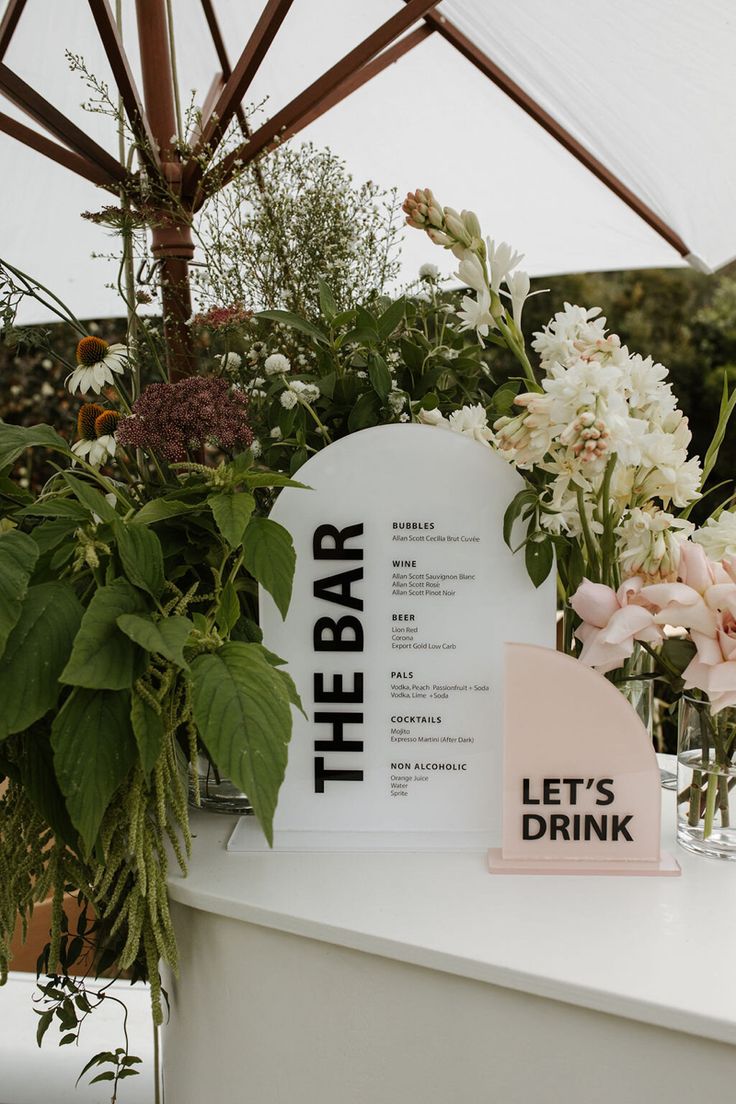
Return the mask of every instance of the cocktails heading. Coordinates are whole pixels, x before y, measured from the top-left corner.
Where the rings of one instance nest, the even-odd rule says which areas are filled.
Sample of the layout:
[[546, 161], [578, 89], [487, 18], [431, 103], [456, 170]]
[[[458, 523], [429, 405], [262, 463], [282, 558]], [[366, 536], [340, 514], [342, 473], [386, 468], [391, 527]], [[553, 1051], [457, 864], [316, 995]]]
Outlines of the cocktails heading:
[[522, 817], [522, 839], [526, 841], [540, 840], [546, 837], [559, 842], [602, 840], [635, 842], [629, 828], [635, 814], [577, 812], [571, 811], [588, 797], [596, 807], [610, 806], [615, 802], [614, 779], [609, 777], [546, 777], [535, 781], [526, 776], [522, 781], [522, 805], [543, 807], [566, 806], [570, 812], [523, 812]]

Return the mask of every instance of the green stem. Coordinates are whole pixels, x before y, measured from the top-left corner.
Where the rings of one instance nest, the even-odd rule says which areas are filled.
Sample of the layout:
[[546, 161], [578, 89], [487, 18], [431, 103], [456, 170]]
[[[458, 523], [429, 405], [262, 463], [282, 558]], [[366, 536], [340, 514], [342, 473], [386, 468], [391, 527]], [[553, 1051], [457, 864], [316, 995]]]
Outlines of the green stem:
[[617, 454], [613, 453], [607, 463], [603, 479], [601, 504], [602, 510], [602, 522], [604, 529], [602, 540], [602, 582], [609, 586], [613, 586], [614, 580], [610, 578], [612, 565], [612, 554], [614, 550], [614, 535], [612, 529], [612, 518], [610, 508], [610, 488], [612, 476], [617, 460]]
[[589, 525], [585, 508], [584, 493], [583, 489], [578, 486], [576, 492], [578, 508], [583, 536], [586, 550], [588, 556], [590, 576], [596, 576], [591, 581], [600, 581], [598, 569], [598, 559], [596, 545], [591, 531]]
[[[87, 336], [88, 332], [63, 301], [56, 296], [51, 290], [37, 280], [0, 257], [0, 266], [5, 268], [22, 281], [26, 289], [26, 293], [48, 308], [63, 321], [71, 325], [82, 337]], [[48, 295], [65, 313], [62, 313], [51, 304], [47, 303], [42, 297], [37, 294], [39, 290]]]
[[708, 781], [707, 785], [705, 814], [703, 830], [703, 838], [708, 839], [712, 832], [716, 804], [716, 800], [718, 793], [718, 775], [717, 771], [710, 771], [708, 777]]

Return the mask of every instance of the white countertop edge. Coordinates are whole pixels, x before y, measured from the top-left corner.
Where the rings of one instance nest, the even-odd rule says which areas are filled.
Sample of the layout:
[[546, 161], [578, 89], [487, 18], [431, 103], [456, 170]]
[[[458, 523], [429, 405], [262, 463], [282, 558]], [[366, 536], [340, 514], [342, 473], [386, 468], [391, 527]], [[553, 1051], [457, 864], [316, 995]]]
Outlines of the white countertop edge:
[[190, 888], [184, 880], [169, 879], [169, 893], [173, 900], [187, 907], [295, 935], [506, 988], [624, 1018], [736, 1046], [736, 1025], [730, 1021], [703, 1015], [688, 1008], [678, 1008], [570, 983], [560, 978], [528, 973], [431, 948], [394, 940], [352, 928], [348, 929], [251, 905]]

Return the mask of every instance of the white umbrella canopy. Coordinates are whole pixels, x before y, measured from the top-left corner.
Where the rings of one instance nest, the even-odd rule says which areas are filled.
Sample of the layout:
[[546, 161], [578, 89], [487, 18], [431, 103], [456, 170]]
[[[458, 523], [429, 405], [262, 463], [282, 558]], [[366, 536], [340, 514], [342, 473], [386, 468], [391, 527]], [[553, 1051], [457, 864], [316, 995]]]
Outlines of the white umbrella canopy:
[[[736, 116], [736, 83], [728, 76], [736, 49], [736, 14], [728, 0], [651, 0], [644, 6], [637, 0], [519, 0], [512, 6], [497, 0], [446, 0], [435, 9], [548, 114], [625, 188], [639, 198], [665, 229], [666, 240], [442, 35], [441, 25], [417, 22], [435, 31], [300, 132], [298, 138], [329, 146], [344, 158], [355, 177], [404, 191], [430, 185], [442, 203], [476, 210], [486, 232], [523, 250], [530, 275], [680, 264], [684, 253], [713, 269], [736, 255], [736, 151], [732, 121]], [[78, 213], [110, 202], [104, 191], [1, 133], [0, 254], [53, 288], [82, 318], [122, 313], [111, 266], [89, 254], [109, 251], [103, 230], [80, 219]], [[87, 0], [27, 0], [5, 54], [4, 63], [114, 156], [119, 148], [112, 120], [80, 109], [88, 94], [77, 73], [70, 73], [65, 50], [82, 57], [90, 71], [116, 88]], [[403, 6], [398, 0], [294, 0], [248, 91], [247, 103], [267, 102], [255, 125], [270, 117]], [[178, 80], [182, 101], [202, 103], [219, 64], [200, 0], [172, 0]], [[235, 63], [262, 12], [264, 0], [213, 0], [231, 63]], [[421, 261], [432, 260], [451, 273], [453, 261], [415, 231], [406, 232], [402, 280], [412, 277]], [[134, 0], [122, 0], [123, 40], [136, 83], [141, 86]], [[0, 110], [39, 131], [16, 107], [3, 101]]]

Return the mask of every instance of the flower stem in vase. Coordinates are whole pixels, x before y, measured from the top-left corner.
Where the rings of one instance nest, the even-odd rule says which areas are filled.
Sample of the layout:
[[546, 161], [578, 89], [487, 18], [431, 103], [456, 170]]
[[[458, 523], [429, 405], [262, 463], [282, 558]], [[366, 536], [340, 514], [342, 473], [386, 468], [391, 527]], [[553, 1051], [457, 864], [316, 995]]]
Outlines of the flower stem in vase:
[[714, 817], [718, 792], [718, 775], [714, 772], [709, 772], [707, 785], [705, 813], [703, 831], [703, 838], [706, 839], [711, 835], [713, 828]]

